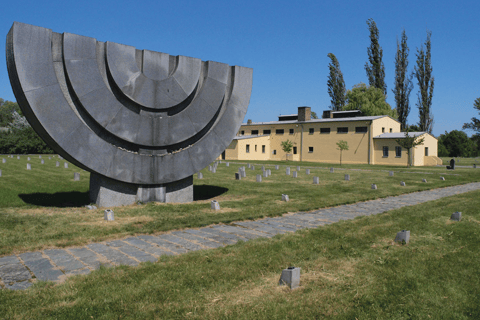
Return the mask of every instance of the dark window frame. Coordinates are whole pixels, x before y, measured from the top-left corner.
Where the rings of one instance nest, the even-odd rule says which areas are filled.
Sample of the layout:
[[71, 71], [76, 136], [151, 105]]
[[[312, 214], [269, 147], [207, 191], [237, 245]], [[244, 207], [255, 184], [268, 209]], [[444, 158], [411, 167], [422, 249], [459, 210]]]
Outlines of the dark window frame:
[[265, 135], [269, 134], [267, 135], [271, 134], [271, 130], [269, 129], [265, 129], [267, 130], [263, 130], [263, 134]]
[[330, 134], [331, 130], [331, 128], [320, 128], [320, 134]]
[[275, 133], [281, 135], [279, 134], [283, 135], [284, 133], [284, 129], [276, 129]]
[[251, 135], [258, 135], [259, 130], [252, 130], [251, 133]]
[[265, 153], [266, 147], [265, 145], [262, 145], [262, 153]]
[[309, 147], [309, 151], [307, 152], [312, 153], [313, 153], [314, 149], [314, 147]]
[[250, 145], [248, 144], [246, 144], [246, 153], [250, 153]]
[[309, 134], [312, 135], [314, 134], [314, 128], [309, 128]]
[[289, 129], [289, 134], [292, 135], [294, 134], [294, 129]]
[[341, 134], [345, 134], [348, 133], [349, 129], [348, 131], [348, 127], [337, 127], [337, 133]]
[[297, 154], [297, 148], [295, 145], [293, 148], [293, 154]]
[[368, 132], [368, 128], [367, 126], [363, 126], [361, 127], [355, 127], [355, 133], [366, 133]]
[[389, 147], [387, 146], [383, 146], [383, 158], [388, 158], [389, 154]]
[[395, 146], [395, 152], [396, 158], [401, 158], [402, 152], [402, 147], [400, 146]]

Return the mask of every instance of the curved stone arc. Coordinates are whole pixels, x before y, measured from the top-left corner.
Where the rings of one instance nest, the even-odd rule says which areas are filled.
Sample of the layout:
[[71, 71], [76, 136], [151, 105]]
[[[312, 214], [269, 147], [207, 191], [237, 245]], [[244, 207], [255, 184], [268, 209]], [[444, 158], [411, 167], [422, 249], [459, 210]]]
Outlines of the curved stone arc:
[[123, 106], [115, 97], [101, 75], [96, 56], [96, 39], [72, 34], [64, 33], [63, 49], [66, 72], [77, 98], [83, 107], [91, 116], [97, 122], [108, 131], [114, 135], [129, 142], [148, 147], [159, 147], [177, 144], [192, 137], [209, 123], [219, 108], [223, 99], [228, 75], [228, 65], [209, 61], [205, 79], [198, 93], [184, 110], [171, 116], [158, 116], [153, 113], [143, 112], [137, 113]]
[[193, 92], [200, 78], [201, 64], [200, 59], [183, 56], [178, 56], [178, 62], [173, 73], [165, 78], [161, 75], [155, 76], [158, 80], [147, 77], [147, 75], [154, 76], [155, 72], [152, 72], [151, 65], [155, 63], [154, 59], [163, 64], [159, 69], [168, 69], [169, 60], [161, 58], [157, 60], [151, 52], [143, 53], [143, 58], [147, 60], [143, 67], [151, 69], [146, 72], [142, 72], [139, 68], [136, 61], [136, 51], [135, 47], [106, 41], [106, 58], [109, 70], [118, 88], [128, 97], [133, 101], [145, 107], [155, 109], [167, 109], [179, 104], [186, 99]]
[[[231, 90], [227, 100], [223, 102], [221, 110], [212, 128], [198, 141], [193, 145], [180, 151], [160, 156], [143, 155], [129, 152], [106, 142], [87, 127], [74, 110], [65, 97], [54, 70], [52, 55], [52, 30], [14, 22], [7, 39], [7, 57], [9, 73], [17, 100], [34, 128], [60, 154], [72, 162], [93, 172], [124, 182], [138, 184], [161, 184], [176, 181], [192, 175], [219, 156], [228, 145], [236, 133], [246, 112], [251, 91], [251, 81], [252, 69], [234, 66], [233, 83], [229, 83]], [[250, 84], [250, 90], [239, 84], [240, 79]], [[23, 72], [25, 65], [32, 69], [27, 72]], [[22, 41], [30, 38], [36, 41]], [[217, 136], [225, 133], [229, 136]]]

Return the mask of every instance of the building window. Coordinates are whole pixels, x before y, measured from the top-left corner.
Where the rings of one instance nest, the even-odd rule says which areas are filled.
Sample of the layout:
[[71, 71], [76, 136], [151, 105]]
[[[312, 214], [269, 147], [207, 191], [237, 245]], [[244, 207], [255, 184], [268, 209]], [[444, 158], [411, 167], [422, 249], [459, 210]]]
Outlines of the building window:
[[258, 135], [258, 132], [260, 131], [256, 130], [252, 130], [251, 133], [251, 135]]
[[320, 128], [320, 133], [323, 134], [329, 134], [330, 132], [330, 128]]
[[294, 134], [294, 129], [289, 129], [289, 134]]
[[309, 128], [309, 134], [314, 134], [314, 128]]
[[309, 147], [309, 151], [307, 152], [312, 153], [313, 153], [313, 149], [315, 149], [313, 147]]
[[383, 157], [388, 157], [388, 153], [389, 149], [388, 146], [383, 146]]
[[267, 135], [271, 134], [271, 130], [263, 130], [263, 134], [266, 135]]
[[393, 132], [391, 127], [389, 130], [390, 134], [391, 133]]
[[272, 154], [273, 152], [273, 155], [276, 155], [276, 150], [273, 150]]
[[243, 129], [241, 132], [242, 137], [245, 133], [245, 131]]
[[337, 129], [337, 133], [348, 133], [348, 127], [338, 127]]
[[276, 129], [276, 134], [284, 134], [284, 129]]
[[265, 145], [262, 145], [262, 153], [265, 153]]
[[355, 130], [356, 133], [366, 133], [367, 131], [367, 127], [365, 126], [363, 127], [356, 127]]
[[398, 158], [402, 157], [401, 156], [402, 147], [398, 146], [396, 146], [395, 149], [396, 157]]
[[385, 133], [385, 127], [382, 127], [382, 133]]
[[255, 152], [257, 152], [257, 145], [255, 145]]
[[297, 147], [293, 147], [293, 154], [297, 154]]
[[246, 146], [246, 153], [249, 153], [250, 151], [250, 146], [248, 143]]
[[429, 155], [428, 151], [428, 147], [425, 147], [425, 156], [428, 156]]

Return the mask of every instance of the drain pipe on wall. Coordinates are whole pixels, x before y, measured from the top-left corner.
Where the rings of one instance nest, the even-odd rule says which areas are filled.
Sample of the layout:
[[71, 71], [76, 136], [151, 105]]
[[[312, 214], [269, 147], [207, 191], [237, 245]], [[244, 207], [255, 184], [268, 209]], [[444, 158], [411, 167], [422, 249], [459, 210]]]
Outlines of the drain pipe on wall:
[[301, 128], [301, 133], [300, 150], [300, 161], [303, 161], [303, 135], [304, 129], [303, 124], [300, 124]]

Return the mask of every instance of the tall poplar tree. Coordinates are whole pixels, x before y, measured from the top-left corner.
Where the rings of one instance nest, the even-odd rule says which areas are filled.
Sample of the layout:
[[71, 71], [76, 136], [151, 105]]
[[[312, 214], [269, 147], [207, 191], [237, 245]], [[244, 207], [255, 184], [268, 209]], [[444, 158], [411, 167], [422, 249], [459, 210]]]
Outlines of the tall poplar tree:
[[409, 77], [407, 73], [409, 49], [407, 45], [407, 37], [404, 29], [403, 30], [400, 43], [397, 38], [397, 50], [395, 58], [395, 86], [392, 90], [394, 94], [398, 119], [401, 125], [401, 130], [404, 131], [407, 127], [407, 120], [410, 110], [409, 97], [413, 87], [412, 77], [413, 79], [413, 72]]
[[346, 89], [345, 84], [338, 60], [334, 54], [330, 53], [329, 52], [328, 57], [332, 60], [329, 64], [329, 73], [327, 85], [328, 87], [328, 92], [331, 98], [331, 104], [330, 108], [335, 111], [340, 111], [344, 105], [345, 107], [346, 99]]
[[371, 86], [381, 89], [385, 96], [387, 95], [387, 87], [385, 81], [385, 70], [384, 65], [382, 59], [383, 55], [383, 51], [379, 44], [379, 32], [375, 22], [372, 18], [367, 20], [368, 27], [370, 34], [370, 47], [367, 48], [368, 58], [369, 61], [365, 63], [365, 68], [370, 87]]
[[418, 83], [419, 91], [417, 95], [418, 99], [417, 105], [419, 110], [419, 130], [431, 133], [433, 128], [433, 115], [431, 110], [434, 85], [434, 77], [432, 76], [431, 55], [431, 33], [433, 32], [427, 30], [427, 38], [425, 44], [425, 49], [422, 44], [421, 49], [417, 49], [416, 57], [417, 55], [416, 65], [414, 69], [415, 76]]

